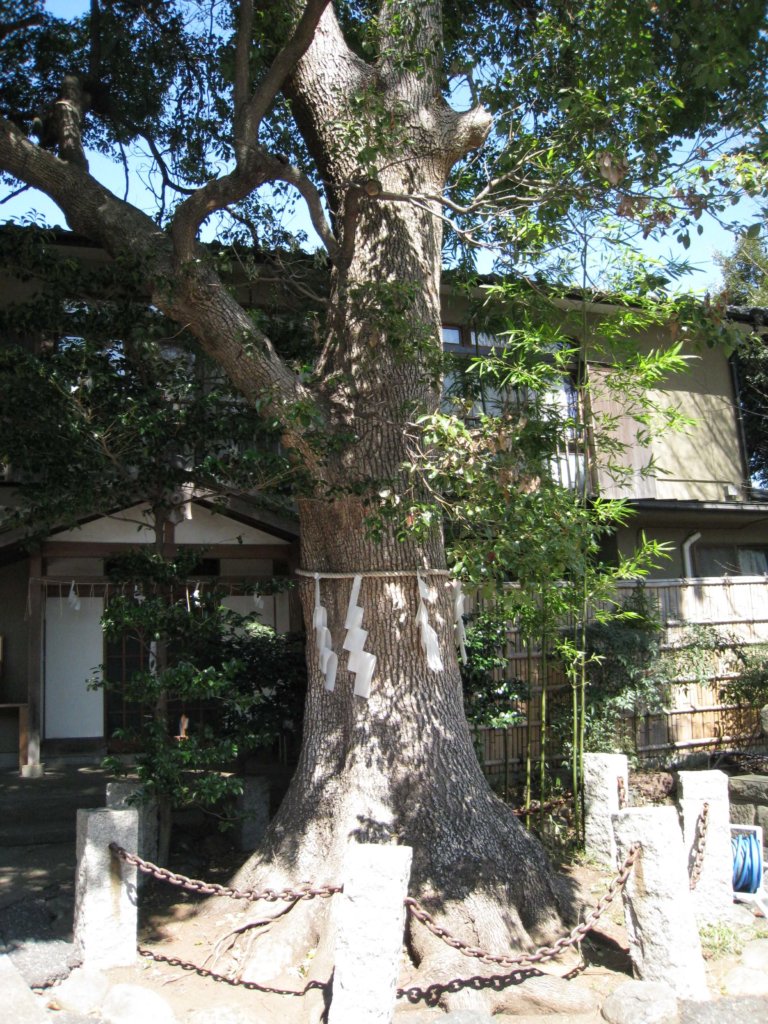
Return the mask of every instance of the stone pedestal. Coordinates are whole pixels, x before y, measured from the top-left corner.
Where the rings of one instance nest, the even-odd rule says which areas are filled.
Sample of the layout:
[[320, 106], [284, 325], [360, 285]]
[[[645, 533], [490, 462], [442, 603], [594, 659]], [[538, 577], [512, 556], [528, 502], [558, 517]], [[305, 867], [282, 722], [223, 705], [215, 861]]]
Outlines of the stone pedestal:
[[139, 816], [137, 809], [115, 810], [98, 809], [77, 811], [77, 865], [74, 928], [75, 947], [85, 966], [105, 969], [134, 963], [136, 958], [137, 930], [136, 868], [114, 858], [108, 848], [110, 842], [115, 842], [129, 852], [136, 850], [138, 844]]
[[[138, 845], [136, 850], [128, 850], [139, 854], [141, 858], [157, 863], [159, 838], [159, 827], [157, 801], [153, 799], [141, 800], [142, 788], [141, 784], [135, 781], [126, 780], [106, 783], [106, 808], [113, 810], [135, 809], [138, 813]], [[139, 872], [138, 882], [141, 887], [147, 876]]]
[[390, 1024], [394, 1015], [397, 981], [401, 961], [405, 919], [405, 906], [412, 856], [411, 848], [403, 846], [350, 844], [345, 862], [343, 882], [345, 892], [334, 897], [334, 919], [336, 927], [336, 950], [332, 997], [327, 1024]]
[[728, 778], [722, 771], [715, 771], [678, 772], [679, 807], [682, 815], [683, 837], [689, 872], [693, 867], [697, 845], [697, 828], [705, 802], [708, 806], [707, 823], [699, 880], [692, 891], [696, 916], [699, 925], [729, 918], [733, 915], [732, 879], [733, 867], [730, 828], [730, 809], [728, 793]]
[[702, 1000], [709, 998], [701, 949], [688, 876], [685, 850], [677, 812], [673, 807], [629, 808], [614, 814], [613, 821], [619, 860], [623, 861], [633, 843], [640, 842], [642, 847], [623, 893], [626, 924], [635, 976], [640, 980], [666, 982], [680, 998]]
[[628, 764], [626, 755], [618, 754], [586, 753], [584, 759], [585, 850], [587, 854], [596, 861], [612, 869], [616, 867], [616, 848], [611, 816], [619, 811], [619, 799], [618, 778], [623, 780], [624, 790], [628, 795]]

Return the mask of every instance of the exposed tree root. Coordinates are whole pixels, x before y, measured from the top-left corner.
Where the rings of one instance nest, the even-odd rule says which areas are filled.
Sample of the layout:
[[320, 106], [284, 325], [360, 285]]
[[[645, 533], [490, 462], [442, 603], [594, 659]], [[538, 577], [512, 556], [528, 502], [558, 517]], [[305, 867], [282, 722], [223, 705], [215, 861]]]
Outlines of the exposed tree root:
[[[416, 838], [410, 892], [439, 923], [467, 943], [494, 953], [512, 954], [531, 950], [560, 936], [576, 909], [565, 880], [554, 874], [538, 842], [518, 825], [506, 807], [491, 797], [494, 814], [484, 816], [481, 837], [459, 837], [449, 851], [461, 851], [460, 857], [442, 859], [435, 828], [431, 844], [423, 835]], [[253, 906], [234, 905], [223, 920], [220, 907], [208, 905], [203, 912], [226, 927], [212, 952], [216, 969], [245, 981], [294, 988], [311, 979], [325, 984], [333, 975], [334, 945], [334, 897], [295, 901], [256, 915]], [[571, 995], [566, 982], [538, 970], [511, 970], [467, 957], [449, 947], [411, 916], [407, 922], [401, 988], [407, 990], [402, 999], [450, 1009], [481, 1007], [487, 1011], [543, 1012], [585, 1004], [579, 993]], [[360, 827], [360, 814], [354, 815], [355, 828], [340, 829], [346, 801], [342, 801], [332, 821], [315, 818], [300, 843], [291, 842], [289, 854], [281, 844], [267, 848], [240, 871], [233, 882], [240, 887], [271, 888], [294, 887], [306, 881], [318, 884], [343, 882], [344, 853], [350, 834]], [[329, 995], [328, 988], [312, 989], [303, 1000], [306, 1023], [322, 1021]], [[371, 815], [364, 838], [380, 839], [395, 830], [379, 817], [376, 829]], [[575, 964], [573, 956], [553, 972], [562, 975]]]

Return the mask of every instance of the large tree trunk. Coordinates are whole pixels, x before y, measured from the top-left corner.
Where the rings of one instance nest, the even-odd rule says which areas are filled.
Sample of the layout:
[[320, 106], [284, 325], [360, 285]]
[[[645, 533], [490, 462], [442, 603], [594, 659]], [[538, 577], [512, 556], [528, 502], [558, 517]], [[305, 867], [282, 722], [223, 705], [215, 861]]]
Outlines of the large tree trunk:
[[[289, 790], [262, 848], [237, 876], [237, 885], [294, 884], [306, 879], [321, 884], [343, 881], [344, 851], [349, 842], [403, 843], [414, 850], [410, 892], [462, 938], [494, 952], [521, 950], [550, 939], [569, 915], [565, 892], [540, 845], [491, 791], [480, 769], [463, 711], [461, 685], [454, 649], [452, 595], [446, 576], [428, 577], [438, 595], [429, 615], [439, 637], [444, 669], [436, 672], [428, 669], [415, 620], [419, 597], [415, 575], [365, 576], [358, 601], [365, 608], [363, 627], [370, 632], [365, 646], [378, 657], [369, 699], [357, 697], [341, 651], [351, 579], [323, 579], [320, 590], [340, 665], [334, 692], [326, 692], [311, 634], [314, 580], [302, 582], [302, 598], [308, 625], [310, 680], [301, 757]], [[411, 572], [420, 565], [441, 566], [441, 539], [420, 546], [395, 540], [391, 535], [375, 541], [367, 533], [364, 504], [356, 498], [328, 502], [309, 501], [302, 504], [302, 564], [310, 570]], [[309, 976], [326, 980], [333, 964], [333, 934], [327, 901], [300, 902], [261, 938], [259, 927], [240, 933], [235, 968], [245, 980], [286, 983], [310, 950], [320, 947]], [[409, 981], [426, 985], [493, 971], [450, 950], [413, 921], [407, 939], [416, 972]], [[453, 996], [452, 1006], [480, 998], [503, 1004], [504, 993], [465, 991]], [[227, 932], [243, 926], [241, 914], [226, 920]]]
[[[491, 950], [523, 949], [551, 935], [567, 912], [565, 895], [541, 848], [489, 788], [478, 763], [464, 713], [454, 636], [453, 592], [446, 574], [426, 576], [437, 596], [428, 613], [438, 635], [443, 670], [431, 671], [423, 652], [416, 617], [419, 600], [416, 570], [446, 568], [442, 531], [437, 526], [427, 540], [398, 539], [396, 527], [386, 522], [374, 538], [369, 523], [377, 489], [387, 484], [402, 492], [408, 482], [401, 466], [408, 456], [409, 422], [439, 400], [434, 364], [440, 352], [439, 272], [441, 234], [435, 216], [406, 204], [366, 202], [357, 211], [352, 258], [335, 269], [321, 373], [329, 383], [326, 397], [337, 436], [345, 441], [326, 456], [324, 487], [341, 498], [319, 495], [300, 503], [302, 568], [309, 573], [364, 574], [358, 603], [364, 607], [365, 648], [378, 658], [369, 699], [355, 696], [342, 645], [351, 578], [322, 578], [321, 591], [339, 667], [334, 692], [326, 692], [313, 636], [314, 579], [304, 577], [301, 586], [307, 633], [310, 676], [302, 751], [290, 789], [268, 833], [265, 846], [239, 874], [236, 883], [337, 882], [342, 877], [345, 848], [349, 842], [405, 843], [414, 849], [411, 891], [465, 938]], [[312, 971], [326, 978], [332, 963], [332, 935], [324, 902], [300, 903], [260, 940], [256, 928], [238, 934], [237, 969], [246, 980], [276, 980], [321, 943]], [[415, 923], [408, 940], [413, 960], [427, 983], [478, 974], [478, 963], [456, 955]], [[436, 188], [434, 162], [413, 160], [388, 170], [382, 185], [389, 193]], [[241, 928], [236, 917], [226, 927]]]

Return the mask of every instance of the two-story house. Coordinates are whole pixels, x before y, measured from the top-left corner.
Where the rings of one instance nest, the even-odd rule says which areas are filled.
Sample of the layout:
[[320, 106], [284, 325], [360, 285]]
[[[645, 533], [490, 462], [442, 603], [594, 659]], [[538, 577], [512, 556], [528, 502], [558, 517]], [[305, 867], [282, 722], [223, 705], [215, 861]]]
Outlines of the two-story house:
[[[565, 485], [585, 487], [585, 493], [627, 499], [635, 513], [627, 526], [618, 529], [611, 542], [615, 553], [632, 551], [641, 532], [670, 546], [670, 558], [661, 563], [646, 586], [658, 596], [662, 618], [670, 625], [689, 620], [733, 625], [747, 641], [768, 638], [768, 496], [750, 486], [740, 416], [738, 384], [726, 348], [699, 346], [691, 339], [689, 369], [659, 383], [651, 397], [658, 405], [673, 404], [691, 423], [685, 429], [654, 434], [648, 444], [637, 444], [637, 423], [607, 394], [601, 394], [599, 362], [587, 368], [593, 379], [590, 413], [612, 417], [617, 438], [624, 443], [624, 472], [618, 477], [606, 470], [597, 456], [585, 460], [584, 445], [599, 450], [600, 438], [588, 430], [583, 437], [566, 439], [552, 469]], [[117, 676], [129, 670], [131, 651], [106, 649], [99, 621], [111, 591], [105, 568], [114, 553], [154, 542], [140, 502], [130, 509], [96, 510], [76, 528], [54, 531], [30, 554], [17, 532], [0, 532], [0, 763], [34, 764], [59, 756], [101, 754], [121, 710], [99, 690], [88, 690], [87, 681], [96, 666], [108, 663]], [[199, 581], [203, 586], [215, 579], [229, 592], [228, 603], [241, 612], [253, 609], [253, 599], [242, 592], [260, 579], [291, 572], [298, 559], [296, 523], [269, 513], [247, 494], [230, 498], [225, 512], [203, 500], [192, 501], [190, 517], [168, 525], [164, 543], [168, 553], [185, 547], [205, 554]], [[481, 353], [495, 343], [493, 337], [473, 327], [469, 300], [445, 286], [443, 345], [455, 354]], [[261, 620], [281, 631], [300, 627], [297, 604], [285, 591], [265, 600]], [[65, 235], [60, 241], [68, 259], [99, 261], [100, 253], [80, 240]], [[670, 340], [670, 329], [659, 325], [637, 340], [650, 349]], [[594, 331], [611, 311], [610, 303], [591, 302], [585, 312]], [[0, 301], [15, 301], [31, 284], [0, 280]], [[730, 311], [745, 332], [753, 328], [749, 311]], [[0, 483], [0, 502], [15, 489], [12, 479]], [[566, 379], [558, 401], [573, 402]], [[579, 302], [577, 298], [560, 300], [564, 309]]]

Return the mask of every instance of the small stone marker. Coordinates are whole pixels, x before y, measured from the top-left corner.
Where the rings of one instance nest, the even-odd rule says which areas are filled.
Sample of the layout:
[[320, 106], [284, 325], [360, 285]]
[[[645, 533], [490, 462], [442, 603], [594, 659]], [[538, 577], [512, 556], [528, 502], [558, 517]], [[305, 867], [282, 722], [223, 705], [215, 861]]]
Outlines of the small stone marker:
[[243, 781], [243, 790], [237, 799], [237, 813], [243, 816], [239, 828], [239, 848], [246, 853], [256, 849], [266, 833], [270, 818], [270, 789], [269, 780], [262, 776], [244, 776]]
[[344, 892], [333, 897], [336, 929], [336, 952], [331, 1005], [327, 1024], [390, 1024], [394, 1014], [397, 982], [401, 961], [405, 919], [404, 900], [407, 894], [413, 850], [406, 846], [358, 844], [348, 846], [344, 868]]
[[700, 875], [693, 892], [696, 917], [700, 924], [716, 922], [733, 916], [733, 896], [732, 885], [733, 863], [730, 828], [730, 808], [728, 790], [728, 777], [721, 771], [678, 772], [680, 797], [679, 801], [683, 819], [683, 835], [685, 848], [688, 854], [688, 867], [690, 872], [695, 857], [697, 841], [697, 826], [705, 803], [708, 804], [707, 821]]
[[623, 892], [626, 923], [634, 972], [639, 980], [667, 982], [679, 998], [701, 1000], [709, 999], [704, 964], [689, 884], [685, 850], [676, 809], [672, 807], [643, 807], [623, 809], [613, 816], [618, 856], [622, 863], [633, 842], [640, 842], [642, 847]]
[[628, 762], [625, 754], [585, 753], [584, 758], [585, 845], [586, 853], [598, 862], [612, 869], [616, 867], [616, 847], [612, 822], [612, 815], [619, 811], [619, 801], [618, 778], [623, 779], [624, 792], [628, 794]]
[[109, 843], [113, 841], [129, 852], [134, 852], [138, 844], [139, 814], [136, 809], [115, 810], [98, 809], [77, 811], [77, 863], [74, 931], [75, 949], [87, 967], [106, 968], [131, 964], [136, 960], [137, 931], [136, 868], [114, 858], [109, 850]]

